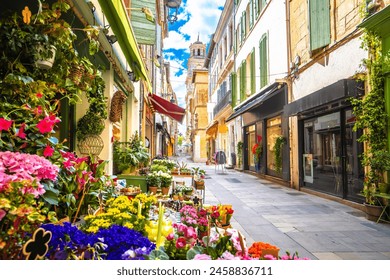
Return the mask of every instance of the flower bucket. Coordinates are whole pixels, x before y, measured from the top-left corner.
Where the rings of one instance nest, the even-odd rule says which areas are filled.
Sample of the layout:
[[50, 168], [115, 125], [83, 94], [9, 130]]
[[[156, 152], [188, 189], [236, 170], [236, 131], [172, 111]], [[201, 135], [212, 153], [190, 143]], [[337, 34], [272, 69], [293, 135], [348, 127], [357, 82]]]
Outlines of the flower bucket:
[[273, 257], [278, 258], [279, 250], [280, 250], [279, 248], [275, 249], [268, 248], [270, 249], [262, 249], [261, 252], [261, 258], [265, 258], [263, 257], [267, 255], [272, 255]]

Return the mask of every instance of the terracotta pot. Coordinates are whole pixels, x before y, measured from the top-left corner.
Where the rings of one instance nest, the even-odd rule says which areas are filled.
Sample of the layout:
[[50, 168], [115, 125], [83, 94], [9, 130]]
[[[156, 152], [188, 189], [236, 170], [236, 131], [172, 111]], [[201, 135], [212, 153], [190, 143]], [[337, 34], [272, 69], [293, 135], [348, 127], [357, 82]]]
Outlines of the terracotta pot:
[[157, 192], [158, 187], [156, 186], [148, 186], [148, 189], [149, 193], [153, 193], [156, 194]]
[[167, 195], [169, 193], [169, 189], [171, 188], [167, 187], [161, 187], [161, 190], [163, 195]]

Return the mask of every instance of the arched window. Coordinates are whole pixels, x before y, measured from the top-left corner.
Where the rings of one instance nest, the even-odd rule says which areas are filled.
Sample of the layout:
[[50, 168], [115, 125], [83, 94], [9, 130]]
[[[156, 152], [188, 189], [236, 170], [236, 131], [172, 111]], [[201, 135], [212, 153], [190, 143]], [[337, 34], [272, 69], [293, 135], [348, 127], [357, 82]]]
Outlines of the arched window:
[[195, 48], [193, 51], [193, 56], [195, 56]]

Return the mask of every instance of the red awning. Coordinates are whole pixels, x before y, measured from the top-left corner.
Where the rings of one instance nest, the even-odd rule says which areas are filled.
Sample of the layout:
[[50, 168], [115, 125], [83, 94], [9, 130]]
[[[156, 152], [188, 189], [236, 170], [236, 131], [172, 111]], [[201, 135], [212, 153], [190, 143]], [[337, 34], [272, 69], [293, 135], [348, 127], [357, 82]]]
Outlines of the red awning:
[[183, 119], [185, 115], [185, 109], [161, 97], [156, 95], [157, 94], [149, 94], [149, 99], [154, 109], [155, 110], [160, 113], [166, 115], [179, 122], [182, 123]]

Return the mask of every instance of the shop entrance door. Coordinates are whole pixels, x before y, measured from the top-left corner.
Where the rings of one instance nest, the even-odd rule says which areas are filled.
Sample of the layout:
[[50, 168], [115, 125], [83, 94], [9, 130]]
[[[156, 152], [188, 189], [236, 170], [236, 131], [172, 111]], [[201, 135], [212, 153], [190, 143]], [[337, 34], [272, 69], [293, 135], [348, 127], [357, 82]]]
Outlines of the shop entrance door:
[[354, 117], [351, 110], [345, 110], [304, 121], [303, 175], [303, 180], [305, 186], [319, 191], [355, 201], [359, 200], [359, 194], [362, 188], [362, 172], [360, 162], [358, 157], [359, 151], [362, 151], [361, 144], [357, 142], [357, 133], [353, 131]]

